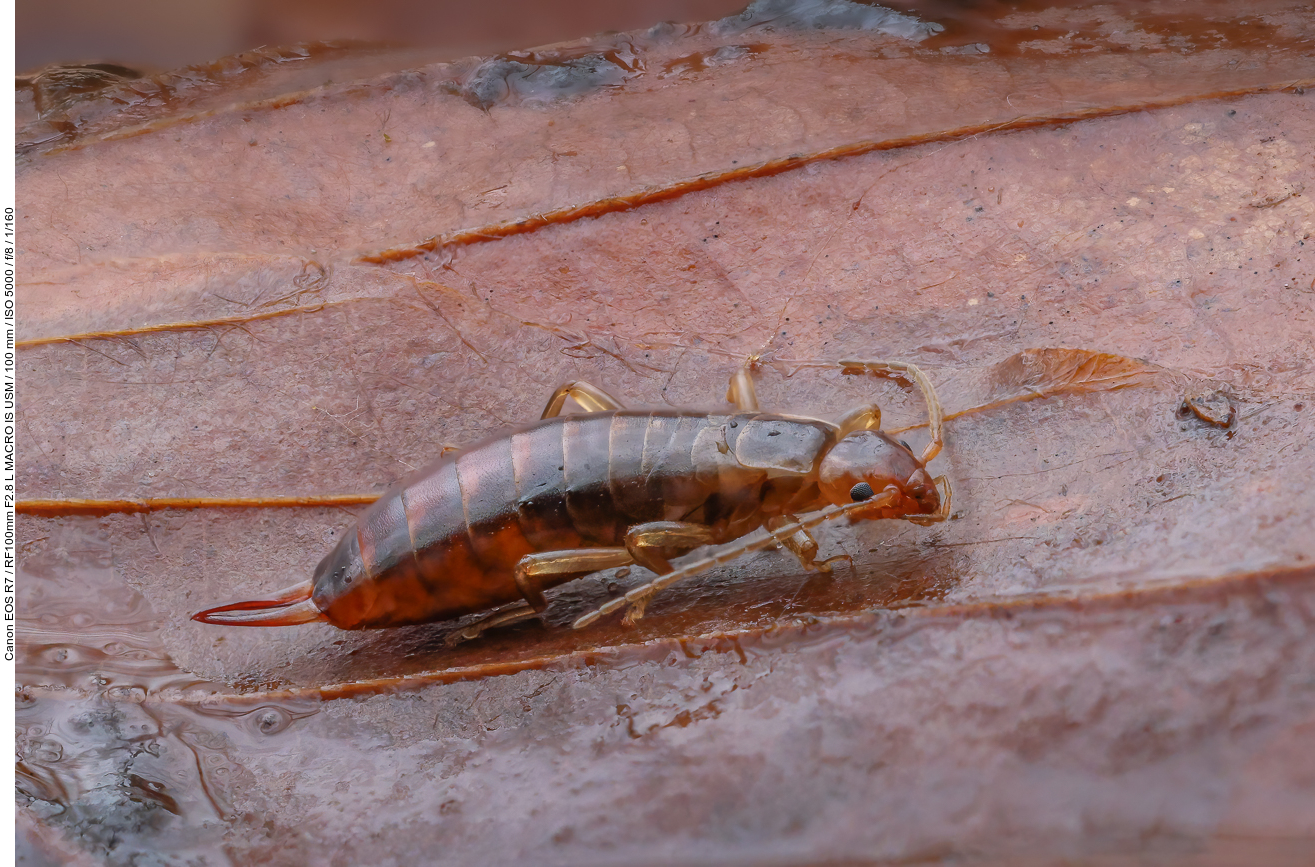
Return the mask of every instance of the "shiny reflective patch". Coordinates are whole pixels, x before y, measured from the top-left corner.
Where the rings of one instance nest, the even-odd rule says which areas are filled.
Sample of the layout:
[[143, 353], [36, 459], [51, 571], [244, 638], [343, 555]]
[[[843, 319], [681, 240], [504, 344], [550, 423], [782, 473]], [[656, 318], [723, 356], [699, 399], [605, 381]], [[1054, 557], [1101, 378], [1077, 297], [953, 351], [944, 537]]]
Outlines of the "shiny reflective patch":
[[760, 417], [746, 421], [735, 442], [735, 457], [744, 466], [781, 473], [806, 474], [814, 471], [818, 458], [829, 438], [827, 429], [820, 422], [774, 417]]

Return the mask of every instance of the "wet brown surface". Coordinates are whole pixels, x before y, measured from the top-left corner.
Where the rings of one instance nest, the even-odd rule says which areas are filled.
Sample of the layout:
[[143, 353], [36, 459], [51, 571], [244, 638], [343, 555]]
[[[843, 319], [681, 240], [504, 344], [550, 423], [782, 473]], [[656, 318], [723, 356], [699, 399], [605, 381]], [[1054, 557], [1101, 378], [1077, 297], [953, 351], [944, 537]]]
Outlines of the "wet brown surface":
[[[22, 825], [36, 849], [68, 850], [97, 863], [197, 859], [205, 863], [412, 862], [440, 850], [449, 863], [773, 863], [1039, 860], [1304, 863], [1315, 849], [1313, 662], [1315, 299], [1312, 114], [1309, 9], [1275, 3], [1237, 20], [1223, 6], [1086, 10], [980, 6], [923, 31], [849, 7], [845, 21], [739, 19], [441, 66], [406, 66], [396, 56], [314, 48], [289, 79], [285, 60], [221, 63], [156, 101], [116, 102], [114, 81], [63, 106], [70, 129], [20, 148], [19, 192], [28, 209], [21, 339], [23, 499], [133, 502], [64, 516], [22, 516], [19, 726]], [[646, 578], [602, 573], [557, 590], [548, 618], [446, 649], [449, 624], [350, 634], [319, 624], [283, 629], [216, 628], [188, 620], [196, 610], [302, 580], [352, 521], [354, 506], [137, 508], [167, 498], [325, 497], [377, 492], [442, 449], [536, 416], [553, 386], [583, 377], [636, 404], [718, 407], [729, 374], [754, 353], [765, 407], [829, 417], [880, 398], [886, 426], [919, 443], [917, 394], [809, 364], [816, 359], [897, 358], [924, 366], [953, 416], [936, 470], [955, 483], [954, 519], [935, 528], [866, 524], [825, 528], [822, 552], [853, 557], [831, 577], [802, 574], [782, 553], [757, 554], [666, 591], [633, 629], [611, 618], [576, 633], [573, 618]]]

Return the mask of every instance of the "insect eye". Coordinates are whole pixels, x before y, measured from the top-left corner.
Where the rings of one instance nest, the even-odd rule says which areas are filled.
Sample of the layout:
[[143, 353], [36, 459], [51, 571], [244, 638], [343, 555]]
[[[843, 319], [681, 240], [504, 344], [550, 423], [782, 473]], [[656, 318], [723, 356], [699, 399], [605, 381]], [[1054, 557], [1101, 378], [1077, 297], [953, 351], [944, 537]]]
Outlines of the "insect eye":
[[902, 439], [898, 441], [907, 451], [912, 452], [912, 448], [908, 442]]
[[852, 487], [850, 494], [853, 501], [858, 502], [865, 501], [871, 498], [874, 493], [872, 487], [866, 482], [861, 482]]

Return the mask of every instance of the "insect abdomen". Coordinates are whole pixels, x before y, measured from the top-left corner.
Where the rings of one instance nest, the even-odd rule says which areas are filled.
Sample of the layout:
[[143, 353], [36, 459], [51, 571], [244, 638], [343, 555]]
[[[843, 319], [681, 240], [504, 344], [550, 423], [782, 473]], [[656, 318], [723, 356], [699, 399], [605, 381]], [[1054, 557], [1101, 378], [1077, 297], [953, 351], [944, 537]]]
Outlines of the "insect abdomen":
[[[777, 513], [811, 483], [811, 465], [828, 440], [825, 423], [768, 417], [777, 432], [766, 430], [762, 418], [657, 411], [601, 413], [555, 418], [476, 446], [390, 491], [363, 516], [356, 531], [322, 562], [315, 578], [315, 602], [341, 628], [366, 628], [441, 620], [520, 599], [514, 579], [515, 565], [526, 553], [620, 545], [629, 526], [652, 521], [696, 521], [729, 538], [760, 525], [769, 513]], [[770, 438], [779, 433], [790, 434], [778, 444]]]

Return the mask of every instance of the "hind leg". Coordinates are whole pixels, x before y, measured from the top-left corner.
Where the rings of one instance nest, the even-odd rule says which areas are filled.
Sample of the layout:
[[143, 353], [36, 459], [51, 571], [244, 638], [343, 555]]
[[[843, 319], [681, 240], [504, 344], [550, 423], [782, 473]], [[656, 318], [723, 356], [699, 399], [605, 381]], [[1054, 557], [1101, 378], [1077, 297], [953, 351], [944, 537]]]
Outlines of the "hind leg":
[[527, 601], [519, 601], [499, 609], [461, 629], [449, 634], [445, 640], [446, 646], [451, 647], [463, 642], [475, 639], [489, 629], [507, 626], [538, 617], [539, 613]]
[[595, 549], [577, 549], [524, 555], [517, 564], [515, 571], [515, 582], [524, 599], [500, 608], [460, 630], [449, 635], [447, 639], [448, 647], [475, 638], [489, 629], [506, 626], [539, 616], [548, 607], [544, 591], [588, 574], [610, 568], [629, 565], [634, 562], [629, 552], [623, 548], [599, 548]]

